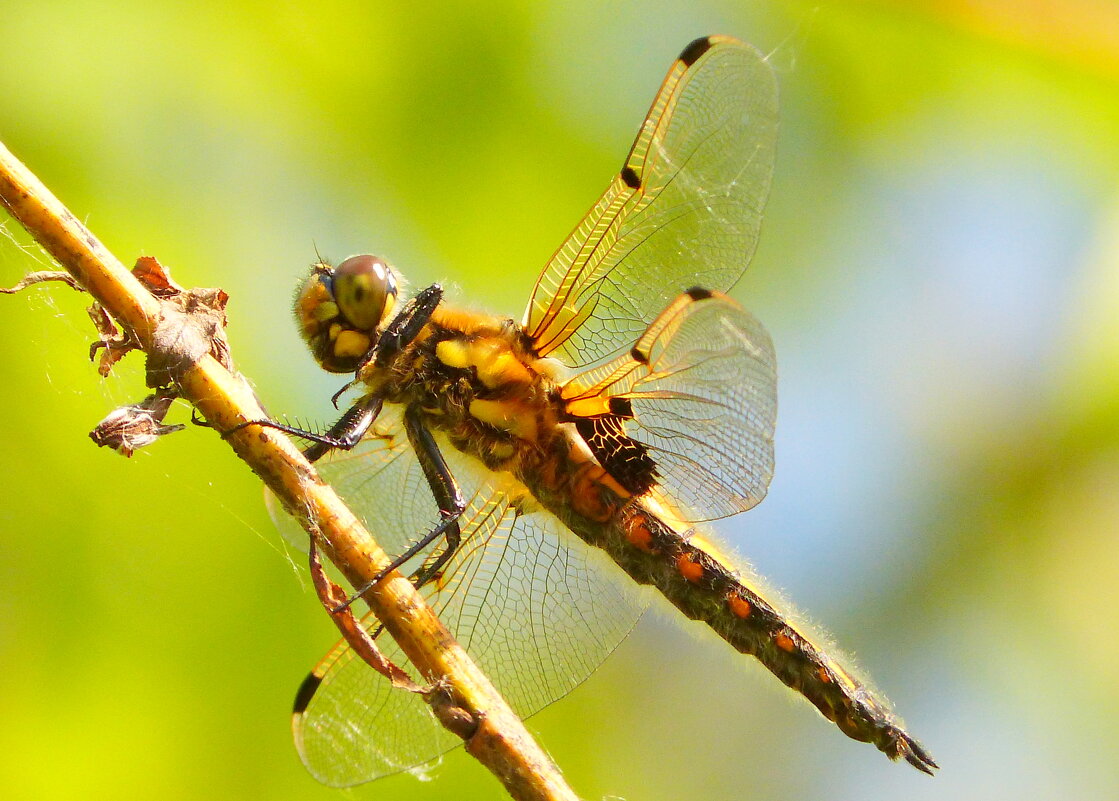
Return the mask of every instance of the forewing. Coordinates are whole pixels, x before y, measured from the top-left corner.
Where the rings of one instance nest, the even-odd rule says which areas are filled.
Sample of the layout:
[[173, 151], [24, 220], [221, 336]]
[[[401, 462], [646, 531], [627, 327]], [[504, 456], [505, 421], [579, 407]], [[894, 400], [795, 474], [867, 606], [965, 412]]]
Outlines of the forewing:
[[[776, 416], [776, 362], [771, 341], [763, 326], [751, 314], [725, 295], [697, 290], [681, 296], [652, 323], [630, 353], [572, 378], [562, 389], [569, 409], [577, 416], [601, 414], [613, 409], [617, 432], [639, 443], [651, 459], [642, 459], [643, 471], [652, 470], [650, 491], [678, 511], [682, 520], [693, 522], [723, 517], [749, 509], [763, 499], [773, 473], [773, 438]], [[624, 464], [618, 468], [619, 476], [627, 471]], [[610, 460], [598, 454], [604, 464]]]
[[770, 66], [757, 49], [729, 37], [710, 37], [694, 41], [672, 65], [620, 173], [544, 268], [525, 312], [525, 327], [539, 354], [556, 356], [572, 367], [590, 365], [629, 347], [655, 315], [681, 292], [695, 285], [726, 291], [739, 279], [755, 250], [774, 163], [777, 119], [776, 83]]
[[[624, 591], [619, 569], [600, 553], [576, 540], [553, 515], [532, 509], [531, 501], [508, 476], [494, 475], [441, 440], [442, 451], [468, 504], [461, 521], [462, 544], [439, 580], [423, 588], [430, 604], [519, 715], [528, 716], [575, 688], [611, 653], [632, 627], [641, 611], [639, 596]], [[314, 671], [322, 681], [303, 712], [294, 717], [293, 726], [300, 755], [312, 774], [328, 785], [348, 786], [425, 764], [462, 742], [438, 726], [419, 697], [397, 689], [353, 654], [345, 643], [338, 643]], [[437, 509], [399, 423], [399, 412], [386, 407], [378, 431], [395, 431], [394, 443], [374, 441], [319, 467], [322, 473], [361, 516], [378, 539], [400, 550], [437, 522]], [[387, 658], [406, 668], [409, 662], [387, 635], [377, 639]], [[378, 622], [369, 614], [364, 621], [372, 631]]]

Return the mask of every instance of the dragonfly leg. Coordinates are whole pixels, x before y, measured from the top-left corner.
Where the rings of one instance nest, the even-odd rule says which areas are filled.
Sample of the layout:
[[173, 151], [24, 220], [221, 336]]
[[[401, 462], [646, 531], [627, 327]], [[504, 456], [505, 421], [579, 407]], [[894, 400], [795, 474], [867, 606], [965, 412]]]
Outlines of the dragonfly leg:
[[457, 550], [461, 540], [459, 519], [466, 507], [460, 489], [448, 467], [433, 437], [422, 421], [417, 407], [412, 406], [405, 411], [404, 420], [407, 434], [439, 508], [442, 521], [392, 561], [334, 611], [342, 611], [394, 570], [400, 567], [439, 539], [445, 540], [444, 548], [434, 560], [416, 571], [412, 578], [414, 585], [421, 587], [437, 574]]
[[391, 681], [395, 687], [413, 692], [425, 691], [413, 682], [406, 672], [384, 656], [375, 642], [376, 634], [370, 634], [355, 617], [351, 609], [336, 611], [338, 605], [345, 597], [344, 591], [328, 577], [319, 557], [314, 535], [310, 535], [309, 560], [311, 577], [320, 601], [330, 614], [347, 643], [365, 662]]
[[434, 284], [418, 292], [398, 315], [394, 318], [380, 335], [371, 356], [377, 366], [386, 366], [408, 344], [413, 340], [430, 319], [432, 314], [442, 299], [443, 290], [439, 284]]
[[372, 395], [361, 399], [342, 415], [325, 435], [306, 436], [306, 432], [296, 432], [296, 435], [309, 440], [314, 443], [303, 451], [305, 457], [313, 463], [333, 449], [350, 450], [358, 444], [375, 421], [383, 405], [383, 401], [379, 396]]
[[309, 461], [316, 461], [333, 449], [349, 450], [356, 446], [375, 421], [382, 408], [383, 401], [379, 396], [371, 395], [360, 400], [353, 406], [324, 434], [307, 431], [270, 420], [252, 420], [241, 423], [224, 432], [223, 437], [250, 426], [258, 426], [275, 429], [296, 437], [310, 441], [314, 443], [302, 452]]
[[[461, 541], [459, 519], [465, 509], [465, 503], [457, 482], [448, 467], [431, 433], [421, 420], [417, 407], [410, 407], [405, 414], [405, 425], [408, 436], [440, 511], [441, 523], [432, 530], [445, 539], [443, 551], [429, 564], [417, 570], [412, 579], [416, 586], [421, 587], [437, 575], [457, 550]], [[436, 538], [430, 535], [425, 538], [430, 542]]]

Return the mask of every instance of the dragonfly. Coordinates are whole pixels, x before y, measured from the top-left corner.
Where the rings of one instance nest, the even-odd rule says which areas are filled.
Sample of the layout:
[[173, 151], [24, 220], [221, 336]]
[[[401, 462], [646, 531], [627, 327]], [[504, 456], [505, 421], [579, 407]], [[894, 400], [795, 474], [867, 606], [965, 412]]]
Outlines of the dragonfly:
[[[762, 324], [726, 294], [743, 273], [755, 251], [775, 159], [778, 93], [771, 66], [755, 48], [727, 36], [709, 36], [691, 42], [672, 65], [618, 174], [542, 269], [521, 321], [451, 307], [437, 283], [403, 301], [403, 280], [383, 258], [352, 256], [336, 266], [317, 261], [296, 297], [294, 315], [317, 363], [332, 373], [351, 373], [359, 398], [326, 434], [272, 424], [311, 441], [305, 453], [403, 567], [445, 623], [521, 717], [530, 715], [571, 691], [602, 663], [634, 627], [654, 588], [687, 617], [704, 623], [739, 652], [753, 656], [848, 735], [932, 775], [937, 764], [880, 697], [788, 612], [747, 564], [720, 549], [708, 523], [748, 510], [764, 498], [773, 473], [777, 367], [772, 343]], [[343, 639], [317, 664], [299, 691], [292, 719], [297, 751], [312, 774], [327, 785], [348, 786], [424, 765], [460, 742], [436, 723], [426, 706], [381, 677]], [[293, 536], [307, 537], [274, 502], [276, 525]], [[381, 631], [371, 612], [360, 623], [375, 638]], [[404, 658], [393, 642], [382, 649], [394, 663]]]

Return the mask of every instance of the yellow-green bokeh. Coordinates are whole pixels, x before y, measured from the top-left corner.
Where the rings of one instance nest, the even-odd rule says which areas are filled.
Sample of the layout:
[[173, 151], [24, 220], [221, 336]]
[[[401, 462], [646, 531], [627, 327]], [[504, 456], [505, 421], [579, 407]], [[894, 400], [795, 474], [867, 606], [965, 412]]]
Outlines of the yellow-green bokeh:
[[[721, 530], [872, 673], [944, 768], [933, 780], [845, 738], [760, 668], [667, 612], [650, 617], [588, 684], [529, 722], [582, 797], [648, 799], [1113, 798], [1119, 786], [1111, 745], [1119, 736], [1119, 631], [1119, 137], [1119, 57], [1107, 44], [1119, 16], [1110, 3], [1073, 3], [1046, 22], [1009, 3], [772, 3], [489, 4], [13, 2], [0, 8], [0, 136], [122, 260], [155, 254], [183, 285], [221, 285], [231, 294], [229, 334], [237, 361], [273, 412], [327, 419], [338, 379], [318, 374], [291, 326], [288, 305], [299, 272], [320, 253], [335, 260], [367, 250], [385, 254], [416, 284], [441, 280], [464, 302], [519, 316], [537, 270], [616, 170], [665, 69], [681, 46], [703, 33], [732, 33], [771, 53], [783, 96], [777, 171], [759, 253], [735, 294], [768, 325], [776, 344], [782, 377], [776, 477], [767, 503]], [[302, 675], [333, 640], [333, 629], [269, 525], [256, 480], [209, 431], [191, 428], [127, 460], [93, 447], [84, 434], [113, 407], [144, 395], [139, 362], [102, 381], [84, 358], [92, 332], [76, 294], [56, 286], [0, 299], [0, 469], [5, 485], [0, 521], [0, 798], [337, 798], [306, 775], [291, 748], [287, 710]], [[459, 752], [421, 780], [401, 775], [352, 792], [361, 798], [496, 798], [499, 785]], [[9, 220], [0, 244], [0, 284], [8, 286], [43, 260]]]

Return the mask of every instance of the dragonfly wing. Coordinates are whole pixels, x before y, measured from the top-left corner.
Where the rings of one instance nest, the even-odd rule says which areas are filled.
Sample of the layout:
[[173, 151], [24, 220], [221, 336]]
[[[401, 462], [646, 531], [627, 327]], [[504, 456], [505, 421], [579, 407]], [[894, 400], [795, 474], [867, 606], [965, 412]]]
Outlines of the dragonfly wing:
[[692, 43], [673, 64], [643, 124], [621, 172], [544, 268], [525, 312], [524, 326], [540, 355], [555, 355], [573, 368], [592, 364], [630, 346], [660, 309], [692, 285], [726, 291], [739, 279], [755, 250], [773, 168], [777, 119], [777, 85], [767, 60], [753, 47], [728, 37], [708, 37]]
[[[575, 688], [606, 658], [631, 629], [644, 606], [640, 596], [617, 577], [621, 571], [604, 555], [583, 546], [553, 515], [534, 508], [530, 497], [509, 477], [492, 474], [442, 440], [441, 449], [468, 504], [461, 521], [462, 543], [441, 576], [423, 589], [430, 604], [519, 715], [528, 716]], [[320, 682], [306, 706], [294, 716], [293, 725], [300, 754], [311, 773], [326, 784], [348, 786], [427, 763], [462, 742], [438, 726], [421, 699], [393, 687], [341, 642], [320, 663], [312, 673]], [[320, 469], [379, 539], [401, 549], [437, 522], [437, 508], [399, 423], [399, 411], [386, 406], [378, 432], [398, 432], [392, 443], [374, 440], [368, 451], [374, 458], [345, 453]], [[408, 661], [387, 636], [377, 638], [388, 659], [405, 667]], [[364, 621], [373, 630], [378, 622], [369, 614]], [[403, 444], [390, 460], [383, 456]]]
[[770, 338], [759, 321], [724, 294], [694, 290], [681, 296], [652, 323], [628, 354], [576, 376], [563, 387], [563, 395], [581, 433], [608, 471], [635, 493], [654, 492], [690, 522], [714, 519], [747, 510], [763, 499], [773, 473], [773, 436], [776, 418], [776, 361]]

